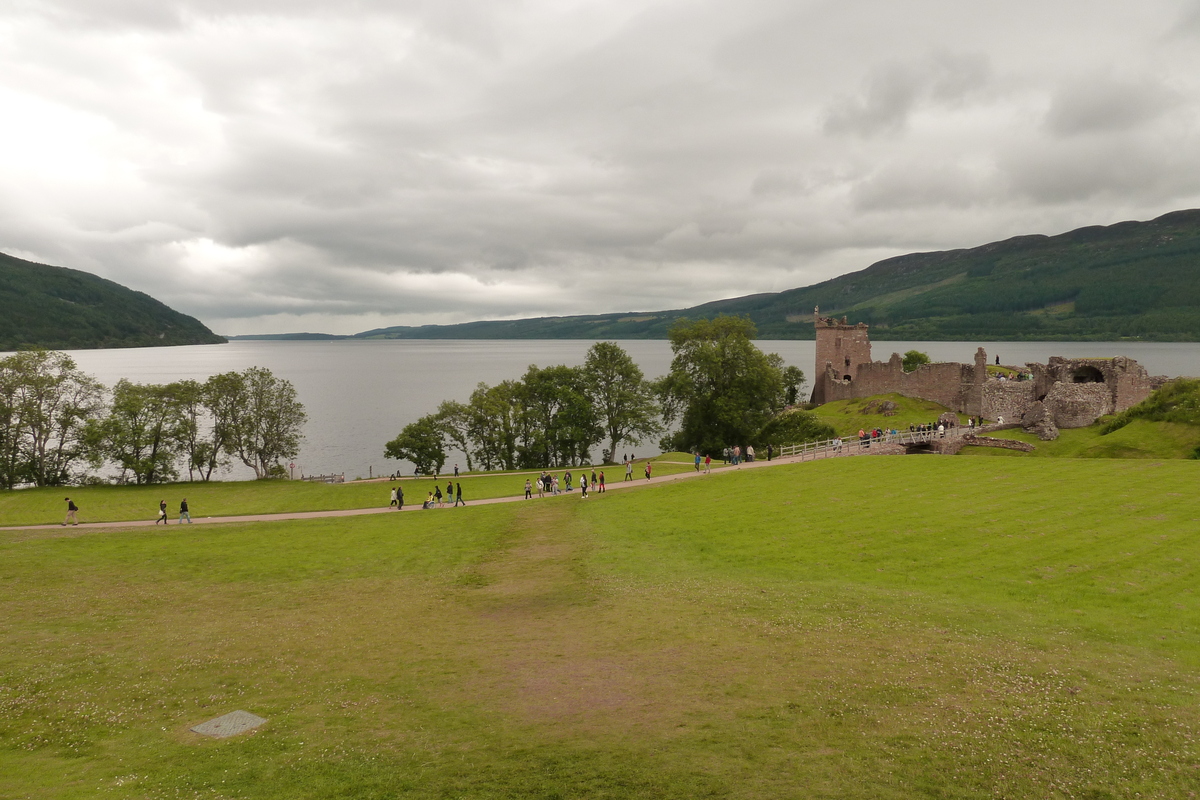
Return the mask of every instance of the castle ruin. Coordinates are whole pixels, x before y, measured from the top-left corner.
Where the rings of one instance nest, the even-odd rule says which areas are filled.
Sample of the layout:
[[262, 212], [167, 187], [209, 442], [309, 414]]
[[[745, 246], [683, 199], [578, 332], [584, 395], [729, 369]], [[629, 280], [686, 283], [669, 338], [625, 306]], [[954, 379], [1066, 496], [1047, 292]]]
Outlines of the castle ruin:
[[1106, 414], [1120, 412], [1142, 401], [1167, 379], [1151, 377], [1139, 363], [1127, 357], [1072, 359], [1052, 356], [1047, 364], [1026, 363], [1024, 380], [1003, 380], [988, 376], [987, 355], [982, 346], [976, 350], [973, 363], [930, 363], [904, 373], [901, 355], [895, 352], [887, 362], [872, 361], [867, 324], [821, 316], [817, 308], [813, 314], [816, 331], [816, 367], [812, 403], [823, 403], [893, 393], [936, 402], [956, 412], [987, 419], [1021, 423], [1049, 439], [1057, 435], [1057, 428], [1085, 427]]

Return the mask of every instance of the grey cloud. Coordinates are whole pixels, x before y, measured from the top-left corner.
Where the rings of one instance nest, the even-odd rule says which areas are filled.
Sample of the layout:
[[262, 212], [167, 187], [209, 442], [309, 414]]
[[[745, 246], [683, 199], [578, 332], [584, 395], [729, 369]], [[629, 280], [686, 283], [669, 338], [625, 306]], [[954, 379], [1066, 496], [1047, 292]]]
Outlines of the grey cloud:
[[876, 66], [869, 75], [861, 93], [838, 100], [828, 108], [824, 126], [826, 133], [868, 136], [898, 132], [904, 129], [913, 110], [923, 101], [954, 105], [986, 86], [991, 79], [991, 69], [987, 58], [980, 55], [942, 53], [916, 63], [888, 62]]
[[[1200, 109], [1192, 48], [1161, 45], [1161, 25], [1106, 22], [1104, 2], [1084, 21], [1028, 0], [978, 10], [925, 0], [902, 4], [702, 0], [595, 4], [367, 1], [337, 5], [320, 0], [216, 0], [159, 2], [32, 2], [0, 21], [13, 27], [13, 49], [0, 54], [0, 112], [16, 122], [0, 129], [0, 250], [14, 249], [103, 274], [200, 316], [254, 329], [313, 320], [347, 333], [383, 324], [678, 307], [730, 296], [812, 283], [900, 252], [965, 246], [1035, 229], [1152, 215], [1197, 201], [1190, 161], [1172, 170], [1169, 155], [1190, 152], [1185, 122]], [[1173, 75], [1166, 106], [1147, 105], [1112, 79], [1088, 96], [1063, 91], [1078, 74], [1103, 74], [1109, 52], [1128, 53], [1128, 75]], [[1178, 3], [1154, 0], [1162, 18], [1179, 17]], [[1114, 124], [1113, 103], [1130, 117]]]
[[1074, 80], [1056, 90], [1046, 117], [1046, 126], [1053, 134], [1066, 136], [1100, 132], [1126, 131], [1151, 122], [1174, 108], [1181, 102], [1181, 98], [1158, 81], [1148, 78], [1124, 80], [1105, 75], [1095, 75], [1090, 77]]

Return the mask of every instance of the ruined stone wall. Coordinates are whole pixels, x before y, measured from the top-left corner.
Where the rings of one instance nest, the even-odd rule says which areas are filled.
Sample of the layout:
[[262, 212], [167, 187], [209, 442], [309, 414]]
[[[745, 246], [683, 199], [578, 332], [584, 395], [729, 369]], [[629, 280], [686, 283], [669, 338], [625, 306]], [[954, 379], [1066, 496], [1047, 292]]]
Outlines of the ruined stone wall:
[[996, 420], [1003, 417], [1006, 423], [1017, 422], [1036, 400], [1037, 385], [1035, 381], [1002, 381], [990, 379], [983, 385], [982, 415], [985, 419]]
[[1069, 383], [1057, 382], [1050, 390], [1044, 402], [1055, 423], [1058, 428], [1072, 428], [1085, 427], [1095, 422], [1098, 417], [1111, 413], [1115, 410], [1112, 389], [1104, 383]]
[[[887, 362], [871, 362], [858, 365], [856, 378], [848, 381], [838, 375], [838, 371], [829, 366], [822, 377], [820, 394], [825, 398], [824, 402], [865, 397], [893, 392], [909, 397], [933, 401], [962, 413], [979, 413], [977, 409], [967, 410], [971, 405], [974, 367], [956, 363], [939, 363], [923, 365], [911, 373], [904, 373], [898, 353]], [[819, 393], [814, 389], [814, 398]]]
[[1146, 399], [1156, 387], [1154, 379], [1139, 363], [1125, 357], [1117, 357], [1112, 360], [1116, 387], [1116, 393], [1114, 399], [1114, 412], [1121, 412]]

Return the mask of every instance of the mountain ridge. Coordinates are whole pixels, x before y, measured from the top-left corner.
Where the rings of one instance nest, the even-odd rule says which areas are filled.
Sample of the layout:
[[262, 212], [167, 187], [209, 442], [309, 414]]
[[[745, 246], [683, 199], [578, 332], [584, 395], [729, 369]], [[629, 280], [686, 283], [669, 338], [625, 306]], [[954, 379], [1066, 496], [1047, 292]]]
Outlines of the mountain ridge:
[[[724, 313], [750, 316], [763, 339], [813, 339], [812, 313], [817, 305], [825, 316], [843, 316], [872, 325], [872, 337], [879, 340], [1099, 340], [1200, 341], [1200, 208], [1170, 212], [1151, 220], [1087, 226], [1055, 235], [1024, 234], [974, 247], [896, 255], [857, 271], [805, 287], [717, 300], [684, 309], [479, 321], [449, 325], [397, 326], [373, 329], [349, 336], [304, 334], [306, 338], [401, 339], [506, 339], [538, 338], [619, 339], [666, 338], [675, 319]], [[287, 334], [265, 338], [297, 338], [298, 334]]]
[[84, 271], [42, 264], [0, 253], [0, 352], [32, 347], [51, 349], [92, 349], [225, 343], [226, 339], [215, 334], [198, 320], [174, 310], [149, 295]]

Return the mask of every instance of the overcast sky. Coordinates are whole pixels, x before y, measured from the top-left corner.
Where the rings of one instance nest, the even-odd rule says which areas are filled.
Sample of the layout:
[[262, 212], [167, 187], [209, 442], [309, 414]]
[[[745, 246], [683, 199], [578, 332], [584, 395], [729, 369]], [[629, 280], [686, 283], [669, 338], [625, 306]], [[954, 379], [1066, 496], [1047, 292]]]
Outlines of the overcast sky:
[[808, 285], [900, 253], [976, 245], [1014, 235], [1147, 218], [1200, 204], [1200, 1], [1141, 0], [870, 1], [442, 0], [391, 3], [384, 0], [0, 0], [0, 252], [90, 271], [148, 293], [225, 334], [300, 331], [350, 333], [385, 325], [684, 307], [719, 298]]

